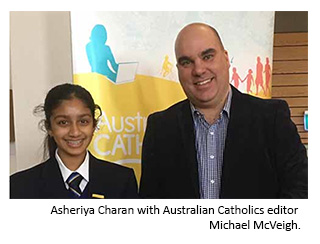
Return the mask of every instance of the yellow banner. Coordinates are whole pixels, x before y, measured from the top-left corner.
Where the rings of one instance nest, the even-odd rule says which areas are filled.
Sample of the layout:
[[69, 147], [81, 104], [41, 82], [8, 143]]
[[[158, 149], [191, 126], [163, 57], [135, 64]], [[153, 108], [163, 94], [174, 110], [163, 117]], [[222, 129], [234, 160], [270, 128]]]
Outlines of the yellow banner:
[[96, 73], [87, 73], [85, 74], [78, 74], [74, 75], [74, 83], [82, 86], [88, 90], [93, 96], [96, 104], [100, 106], [103, 112], [97, 130], [89, 147], [90, 152], [98, 158], [128, 166], [133, 168], [138, 179], [140, 179], [141, 171], [141, 155], [142, 143], [148, 115], [153, 112], [164, 109], [181, 100], [186, 98], [179, 83], [173, 81], [142, 75], [136, 75], [134, 82], [119, 84], [114, 83], [103, 75]]

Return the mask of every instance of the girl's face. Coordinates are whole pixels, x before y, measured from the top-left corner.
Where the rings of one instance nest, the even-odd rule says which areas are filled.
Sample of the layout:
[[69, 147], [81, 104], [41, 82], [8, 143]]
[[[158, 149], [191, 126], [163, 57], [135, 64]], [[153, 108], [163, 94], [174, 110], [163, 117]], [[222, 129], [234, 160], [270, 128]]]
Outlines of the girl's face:
[[58, 149], [58, 153], [62, 160], [64, 161], [71, 157], [79, 157], [79, 159], [83, 160], [85, 156], [87, 148], [91, 141], [94, 131], [94, 120], [91, 113], [90, 109], [80, 100], [76, 98], [72, 98], [71, 100], [64, 100], [57, 108], [52, 111], [52, 116], [50, 117], [50, 121], [51, 127], [48, 131], [49, 135], [53, 137], [57, 145]]

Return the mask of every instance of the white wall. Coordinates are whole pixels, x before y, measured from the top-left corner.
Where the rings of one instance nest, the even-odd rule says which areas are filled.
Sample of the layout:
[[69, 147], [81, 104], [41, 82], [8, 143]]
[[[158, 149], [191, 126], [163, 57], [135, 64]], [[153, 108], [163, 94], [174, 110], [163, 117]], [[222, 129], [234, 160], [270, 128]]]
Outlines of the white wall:
[[13, 91], [13, 97], [15, 132], [15, 142], [12, 146], [16, 149], [10, 151], [10, 173], [25, 169], [37, 164], [42, 161], [44, 133], [39, 130], [38, 123], [42, 117], [37, 117], [33, 115], [33, 108], [42, 103], [48, 90], [59, 83], [72, 82], [72, 70], [70, 28], [70, 16], [69, 12], [10, 12], [10, 54], [11, 68], [10, 72], [11, 84]]

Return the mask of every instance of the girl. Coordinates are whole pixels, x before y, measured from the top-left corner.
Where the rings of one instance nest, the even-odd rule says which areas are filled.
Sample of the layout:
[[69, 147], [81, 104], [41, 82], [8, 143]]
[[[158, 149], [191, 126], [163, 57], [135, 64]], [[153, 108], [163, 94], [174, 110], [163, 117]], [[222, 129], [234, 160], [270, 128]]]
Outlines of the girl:
[[63, 84], [57, 86], [50, 90], [46, 97], [44, 105], [35, 108], [35, 112], [44, 111], [45, 114], [44, 125], [47, 135], [45, 146], [45, 152], [48, 151], [49, 155], [49, 160], [34, 167], [15, 174], [10, 177], [10, 198], [137, 198], [137, 185], [133, 170], [128, 168], [98, 159], [88, 152], [87, 148], [91, 141], [95, 129], [97, 125], [97, 120], [95, 117], [96, 110], [100, 112], [98, 119], [101, 115], [101, 110], [99, 106], [95, 105], [92, 97], [89, 92], [80, 86], [71, 84]]

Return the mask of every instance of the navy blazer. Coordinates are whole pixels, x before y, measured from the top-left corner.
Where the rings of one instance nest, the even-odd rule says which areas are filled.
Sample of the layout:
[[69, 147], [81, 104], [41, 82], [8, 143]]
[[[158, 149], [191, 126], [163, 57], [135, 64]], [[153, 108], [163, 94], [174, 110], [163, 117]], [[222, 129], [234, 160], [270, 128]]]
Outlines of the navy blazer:
[[[248, 199], [271, 198], [307, 198], [307, 161], [306, 150], [300, 139], [295, 125], [291, 120], [288, 106], [286, 101], [270, 99], [264, 100], [240, 92], [232, 86], [232, 97], [230, 115], [224, 152], [220, 198], [243, 198]], [[140, 184], [140, 197], [145, 198], [200, 198], [199, 189], [198, 166], [195, 145], [194, 123], [191, 112], [189, 100], [184, 100], [163, 111], [152, 114], [148, 118], [146, 131], [143, 143], [142, 156], [142, 172]]]
[[[51, 199], [65, 199], [69, 198], [68, 191], [65, 186], [58, 163], [54, 157], [51, 157], [45, 162], [26, 170], [13, 174], [10, 178], [10, 198], [29, 199], [27, 198], [38, 199], [48, 198]], [[133, 170], [129, 168], [112, 163], [97, 159], [89, 153], [89, 181], [86, 187], [88, 193], [88, 197], [92, 199], [92, 194], [97, 194], [106, 198], [112, 198], [116, 199], [123, 198], [138, 198], [136, 179]]]

